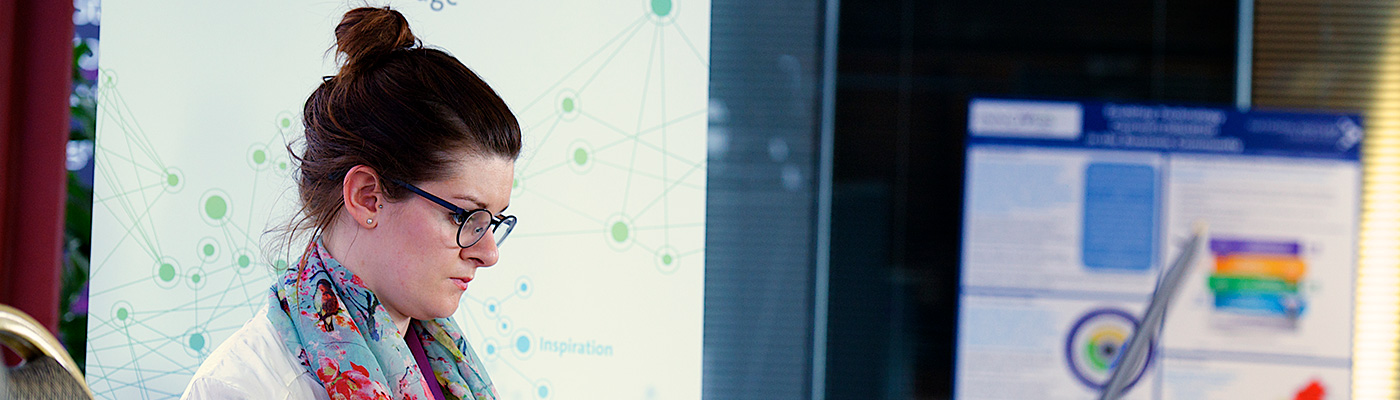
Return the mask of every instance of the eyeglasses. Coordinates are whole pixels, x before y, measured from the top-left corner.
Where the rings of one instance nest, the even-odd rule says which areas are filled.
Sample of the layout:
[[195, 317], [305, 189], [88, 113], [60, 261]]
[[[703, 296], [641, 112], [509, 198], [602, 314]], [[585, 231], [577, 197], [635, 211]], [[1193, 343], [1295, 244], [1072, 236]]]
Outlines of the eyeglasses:
[[[488, 229], [495, 234], [496, 245], [500, 246], [505, 240], [516, 225], [517, 220], [515, 216], [504, 216], [500, 218], [491, 215], [491, 211], [484, 209], [466, 210], [410, 184], [394, 179], [390, 179], [391, 182], [403, 187], [410, 191], [452, 211], [453, 221], [459, 225], [456, 238], [458, 246], [465, 249], [472, 246], [485, 236]], [[505, 231], [499, 231], [503, 226]]]

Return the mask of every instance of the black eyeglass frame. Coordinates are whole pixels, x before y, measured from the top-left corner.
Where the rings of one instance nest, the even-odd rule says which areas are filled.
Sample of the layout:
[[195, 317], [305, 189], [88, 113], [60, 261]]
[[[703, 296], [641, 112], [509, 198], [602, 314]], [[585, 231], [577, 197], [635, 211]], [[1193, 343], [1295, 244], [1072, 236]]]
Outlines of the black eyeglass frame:
[[514, 215], [506, 215], [498, 218], [486, 209], [467, 210], [457, 206], [439, 197], [429, 193], [411, 184], [395, 179], [388, 179], [393, 183], [406, 189], [449, 210], [460, 219], [456, 240], [459, 247], [468, 248], [476, 244], [486, 235], [483, 231], [472, 243], [464, 245], [461, 242], [461, 233], [473, 213], [484, 212], [489, 218], [488, 229], [494, 234], [501, 225], [507, 225], [507, 230], [496, 239], [496, 246], [500, 246], [513, 230], [518, 220]]

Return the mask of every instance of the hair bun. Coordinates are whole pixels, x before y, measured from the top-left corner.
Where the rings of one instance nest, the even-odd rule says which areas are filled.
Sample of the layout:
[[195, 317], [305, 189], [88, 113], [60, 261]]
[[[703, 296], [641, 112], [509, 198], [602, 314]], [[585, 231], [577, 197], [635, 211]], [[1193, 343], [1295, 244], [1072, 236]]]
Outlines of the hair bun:
[[417, 40], [412, 33], [405, 17], [397, 11], [386, 6], [382, 8], [366, 7], [357, 8], [347, 12], [335, 29], [335, 34], [338, 51], [346, 56], [345, 62], [340, 71], [340, 76], [354, 75], [362, 71], [382, 56], [395, 50], [411, 48], [417, 44]]

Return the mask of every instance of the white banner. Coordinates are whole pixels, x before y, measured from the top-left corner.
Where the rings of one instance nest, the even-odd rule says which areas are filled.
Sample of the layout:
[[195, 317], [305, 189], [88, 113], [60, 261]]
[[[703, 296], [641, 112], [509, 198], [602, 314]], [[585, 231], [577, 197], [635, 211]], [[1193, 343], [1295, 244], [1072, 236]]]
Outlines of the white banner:
[[[710, 4], [704, 0], [645, 0], [622, 2], [418, 0], [390, 3], [408, 17], [414, 33], [426, 43], [455, 55], [492, 85], [517, 114], [524, 131], [524, 151], [518, 162], [510, 209], [521, 220], [495, 267], [481, 270], [455, 316], [505, 399], [598, 398], [700, 398], [701, 377], [707, 105]], [[106, 0], [103, 17], [87, 378], [99, 398], [177, 398], [205, 356], [264, 306], [273, 273], [298, 254], [264, 254], [265, 231], [286, 221], [297, 200], [286, 142], [302, 135], [300, 116], [305, 99], [325, 75], [334, 75], [333, 28], [350, 5], [307, 1], [161, 2], [146, 0]]]

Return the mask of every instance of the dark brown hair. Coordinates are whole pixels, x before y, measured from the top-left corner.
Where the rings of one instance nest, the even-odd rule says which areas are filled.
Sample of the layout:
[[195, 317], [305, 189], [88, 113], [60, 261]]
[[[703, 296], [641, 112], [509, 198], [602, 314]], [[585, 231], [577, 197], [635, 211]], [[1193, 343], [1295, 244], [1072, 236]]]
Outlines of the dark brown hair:
[[345, 172], [357, 165], [368, 165], [380, 173], [380, 186], [390, 199], [402, 199], [408, 192], [386, 180], [390, 178], [412, 183], [444, 179], [461, 152], [517, 159], [521, 150], [521, 135], [518, 121], [494, 90], [459, 60], [440, 50], [424, 47], [412, 33], [404, 16], [393, 9], [363, 7], [348, 11], [335, 29], [337, 56], [343, 60], [338, 74], [325, 79], [306, 101], [303, 114], [305, 149], [300, 155], [292, 154], [298, 165], [297, 181], [301, 203], [300, 217], [288, 228], [293, 235], [304, 227], [314, 228], [312, 234], [325, 230], [343, 207], [341, 187]]

